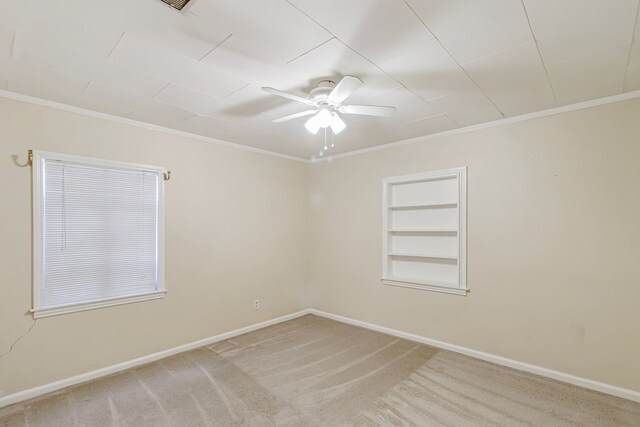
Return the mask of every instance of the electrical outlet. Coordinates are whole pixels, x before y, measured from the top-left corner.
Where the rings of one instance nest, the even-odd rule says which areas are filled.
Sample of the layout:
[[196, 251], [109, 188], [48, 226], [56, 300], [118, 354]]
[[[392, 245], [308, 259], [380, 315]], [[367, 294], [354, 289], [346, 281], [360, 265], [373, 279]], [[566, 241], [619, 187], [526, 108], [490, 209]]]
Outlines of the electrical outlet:
[[255, 299], [253, 304], [254, 310], [259, 310], [260, 308], [260, 301], [259, 299]]

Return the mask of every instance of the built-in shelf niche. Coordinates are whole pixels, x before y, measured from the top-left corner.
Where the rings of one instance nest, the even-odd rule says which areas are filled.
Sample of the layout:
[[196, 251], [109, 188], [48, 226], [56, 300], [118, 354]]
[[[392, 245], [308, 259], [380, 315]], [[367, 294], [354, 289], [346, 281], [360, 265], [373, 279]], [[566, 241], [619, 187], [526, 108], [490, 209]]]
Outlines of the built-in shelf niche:
[[439, 291], [448, 293], [465, 295], [468, 291], [466, 281], [466, 168], [459, 168], [386, 178], [383, 182], [383, 283], [393, 285]]

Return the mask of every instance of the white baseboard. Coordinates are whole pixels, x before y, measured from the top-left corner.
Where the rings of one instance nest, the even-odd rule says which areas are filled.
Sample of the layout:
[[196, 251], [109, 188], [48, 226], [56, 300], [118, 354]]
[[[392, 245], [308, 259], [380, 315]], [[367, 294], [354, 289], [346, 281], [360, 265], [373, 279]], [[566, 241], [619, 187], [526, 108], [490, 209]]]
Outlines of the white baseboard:
[[49, 393], [67, 387], [85, 382], [105, 376], [134, 367], [145, 364], [180, 353], [188, 351], [224, 340], [272, 325], [297, 318], [307, 314], [310, 314], [311, 310], [307, 309], [298, 312], [265, 321], [193, 342], [138, 358], [61, 380], [8, 395], [0, 398], [0, 408]]
[[634, 401], [640, 403], [640, 392], [615, 386], [561, 372], [483, 352], [401, 331], [338, 315], [314, 309], [311, 309], [309, 313], [344, 323], [365, 328], [412, 341], [447, 350], [508, 367], [564, 382], [592, 390]]
[[208, 345], [272, 325], [297, 318], [307, 314], [312, 314], [405, 339], [462, 354], [479, 359], [531, 373], [633, 401], [640, 402], [640, 392], [611, 385], [553, 370], [474, 350], [448, 343], [341, 316], [314, 309], [306, 309], [298, 312], [258, 323], [152, 354], [40, 386], [5, 396], [0, 398], [0, 408], [65, 388], [174, 355]]

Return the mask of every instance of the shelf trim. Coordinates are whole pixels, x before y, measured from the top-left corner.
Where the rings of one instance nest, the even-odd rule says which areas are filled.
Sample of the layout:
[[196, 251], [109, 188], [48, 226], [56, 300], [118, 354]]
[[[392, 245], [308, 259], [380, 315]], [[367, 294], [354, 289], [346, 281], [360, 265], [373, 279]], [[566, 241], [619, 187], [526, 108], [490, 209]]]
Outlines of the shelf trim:
[[454, 202], [450, 203], [439, 203], [427, 204], [405, 205], [392, 205], [388, 206], [388, 209], [393, 210], [409, 210], [416, 209], [416, 210], [420, 209], [441, 208], [453, 208], [458, 206], [458, 202]]
[[465, 296], [471, 291], [467, 288], [453, 287], [449, 285], [456, 285], [454, 284], [448, 284], [440, 282], [424, 282], [416, 280], [403, 279], [383, 277], [381, 279], [382, 284], [400, 287], [443, 293], [462, 296]]
[[389, 252], [387, 256], [396, 257], [405, 257], [422, 258], [445, 259], [459, 260], [457, 255], [431, 254], [419, 254], [403, 253]]
[[423, 230], [413, 229], [402, 230], [394, 229], [388, 229], [387, 231], [390, 233], [454, 233], [458, 233], [458, 229], [421, 229]]

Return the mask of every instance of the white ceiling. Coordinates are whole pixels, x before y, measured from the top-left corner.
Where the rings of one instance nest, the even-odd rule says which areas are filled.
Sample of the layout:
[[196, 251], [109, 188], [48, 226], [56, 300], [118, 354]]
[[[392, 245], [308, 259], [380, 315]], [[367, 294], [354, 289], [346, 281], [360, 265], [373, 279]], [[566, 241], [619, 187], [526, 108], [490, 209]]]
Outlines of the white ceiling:
[[398, 113], [394, 118], [345, 117], [349, 127], [337, 137], [333, 153], [345, 152], [564, 105], [640, 89], [640, 49], [639, 0], [194, 0], [182, 14], [155, 0], [0, 0], [0, 89], [15, 92], [307, 159], [319, 153], [322, 135], [311, 136], [303, 127], [304, 118], [281, 124], [271, 123], [273, 118], [305, 110], [306, 106], [259, 91], [261, 86], [270, 86], [304, 96], [320, 79], [356, 75], [365, 83], [348, 102], [397, 106]]

